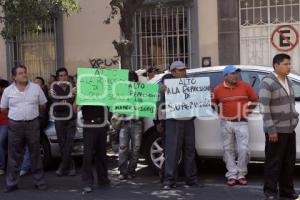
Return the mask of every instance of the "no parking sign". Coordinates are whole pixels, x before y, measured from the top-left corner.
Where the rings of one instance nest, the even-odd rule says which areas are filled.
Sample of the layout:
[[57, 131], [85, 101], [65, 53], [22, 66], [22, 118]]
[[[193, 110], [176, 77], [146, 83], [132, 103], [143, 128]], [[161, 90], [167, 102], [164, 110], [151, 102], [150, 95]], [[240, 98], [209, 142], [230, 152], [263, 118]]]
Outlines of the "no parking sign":
[[298, 44], [299, 40], [299, 36], [298, 32], [293, 26], [289, 25], [283, 25], [278, 27], [272, 32], [271, 41], [272, 44], [277, 50], [287, 52], [285, 51], [290, 51], [295, 48]]

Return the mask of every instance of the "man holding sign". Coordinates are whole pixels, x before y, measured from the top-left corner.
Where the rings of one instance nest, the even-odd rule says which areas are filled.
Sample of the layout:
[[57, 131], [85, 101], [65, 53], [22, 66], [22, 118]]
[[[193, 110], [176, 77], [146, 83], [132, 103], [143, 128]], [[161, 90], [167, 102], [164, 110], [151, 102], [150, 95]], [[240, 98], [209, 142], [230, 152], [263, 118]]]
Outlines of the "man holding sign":
[[[256, 102], [258, 98], [255, 92], [249, 84], [239, 80], [239, 73], [241, 70], [233, 65], [227, 65], [223, 72], [224, 78], [224, 82], [219, 85], [214, 89], [213, 94], [214, 94], [213, 101], [215, 103], [219, 106], [221, 122], [221, 132], [223, 139], [223, 145], [224, 153], [223, 158], [228, 172], [226, 173], [227, 183], [229, 186], [233, 186], [238, 183], [241, 185], [246, 185], [247, 181], [245, 177], [247, 173], [247, 165], [250, 159], [249, 140], [249, 135], [247, 115], [251, 107], [249, 106], [251, 102]], [[236, 145], [237, 150], [234, 149]], [[237, 157], [237, 164], [236, 161], [236, 155]]]
[[[120, 172], [119, 179], [122, 180], [131, 179], [136, 176], [136, 169], [139, 157], [140, 147], [141, 147], [142, 131], [143, 124], [142, 123], [142, 119], [138, 117], [134, 116], [126, 115], [114, 115], [117, 120], [122, 120], [119, 135], [119, 157], [118, 166]], [[136, 73], [130, 70], [129, 75], [129, 81], [138, 82], [138, 77]]]
[[[195, 161], [195, 137], [194, 118], [181, 118], [179, 119], [171, 118], [165, 120], [165, 135], [164, 148], [165, 160], [163, 176], [163, 188], [167, 190], [176, 187], [175, 183], [176, 183], [178, 164], [181, 154], [183, 151], [182, 158], [184, 162], [184, 168], [186, 179], [186, 185], [191, 186], [197, 184], [197, 171]], [[180, 61], [176, 61], [171, 64], [170, 69], [173, 78], [186, 78], [186, 68], [185, 64]], [[163, 84], [161, 89], [164, 93], [169, 89]], [[182, 152], [182, 149], [184, 145], [184, 149]]]

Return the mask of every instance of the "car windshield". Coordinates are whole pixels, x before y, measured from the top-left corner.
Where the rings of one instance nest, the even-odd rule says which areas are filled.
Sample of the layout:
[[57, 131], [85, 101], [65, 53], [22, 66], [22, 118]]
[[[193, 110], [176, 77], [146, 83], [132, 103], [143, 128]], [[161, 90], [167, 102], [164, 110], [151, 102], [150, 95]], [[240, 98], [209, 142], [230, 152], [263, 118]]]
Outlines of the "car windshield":
[[190, 74], [187, 76], [192, 77], [209, 77], [210, 79], [210, 85], [211, 89], [215, 88], [218, 84], [220, 84], [224, 79], [221, 71], [217, 72], [208, 72], [196, 73]]

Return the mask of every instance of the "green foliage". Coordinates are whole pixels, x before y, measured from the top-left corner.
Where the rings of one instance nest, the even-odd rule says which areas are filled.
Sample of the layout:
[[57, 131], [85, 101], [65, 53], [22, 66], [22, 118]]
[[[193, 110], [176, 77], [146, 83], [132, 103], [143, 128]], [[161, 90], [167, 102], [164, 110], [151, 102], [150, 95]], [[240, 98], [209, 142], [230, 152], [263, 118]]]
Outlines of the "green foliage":
[[56, 17], [58, 13], [63, 13], [69, 15], [70, 13], [78, 10], [78, 4], [77, 0], [0, 0], [0, 10], [2, 7], [2, 12], [3, 16], [0, 16], [5, 25], [4, 29], [2, 30], [1, 35], [6, 39], [12, 38], [21, 33], [22, 29], [19, 27], [24, 27], [25, 24], [27, 31], [37, 32], [41, 30], [42, 26], [41, 22]]

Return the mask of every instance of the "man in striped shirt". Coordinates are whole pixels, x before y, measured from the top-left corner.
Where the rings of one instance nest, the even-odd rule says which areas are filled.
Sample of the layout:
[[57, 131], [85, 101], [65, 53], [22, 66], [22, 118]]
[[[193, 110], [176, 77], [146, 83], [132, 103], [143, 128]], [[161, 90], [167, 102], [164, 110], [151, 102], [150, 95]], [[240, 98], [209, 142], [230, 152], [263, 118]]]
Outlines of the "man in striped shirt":
[[[218, 105], [221, 122], [221, 132], [223, 140], [223, 145], [224, 153], [223, 157], [227, 170], [226, 176], [228, 185], [233, 186], [237, 184], [245, 185], [248, 183], [246, 179], [247, 170], [247, 166], [250, 159], [249, 142], [249, 135], [247, 115], [252, 107], [248, 105], [259, 100], [255, 92], [250, 85], [240, 80], [239, 79], [239, 73], [241, 70], [233, 65], [227, 65], [223, 72], [224, 78], [224, 82], [218, 85], [213, 91], [213, 103]], [[235, 161], [237, 156], [237, 162]]]
[[280, 198], [289, 199], [296, 199], [299, 197], [295, 192], [293, 182], [293, 174], [296, 158], [296, 148], [295, 129], [298, 123], [298, 114], [295, 108], [295, 98], [292, 83], [287, 77], [291, 69], [291, 59], [289, 55], [285, 54], [279, 54], [273, 57], [273, 64], [274, 72], [264, 77], [260, 86], [259, 96], [263, 109], [264, 128], [266, 141], [265, 142], [265, 162], [264, 185], [264, 192], [267, 199], [277, 199], [278, 190]]

